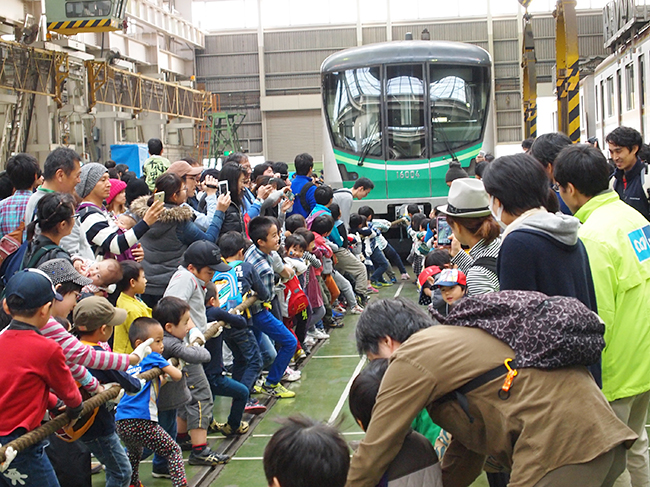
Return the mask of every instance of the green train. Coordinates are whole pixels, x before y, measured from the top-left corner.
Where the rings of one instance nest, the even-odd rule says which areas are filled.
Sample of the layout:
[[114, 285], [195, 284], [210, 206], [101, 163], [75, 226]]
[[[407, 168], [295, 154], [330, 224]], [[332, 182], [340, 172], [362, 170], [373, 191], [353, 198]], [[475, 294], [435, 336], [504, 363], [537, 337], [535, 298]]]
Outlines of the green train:
[[454, 42], [406, 40], [381, 43], [343, 50], [328, 57], [321, 65], [321, 86], [326, 133], [324, 144], [324, 181], [336, 187], [351, 187], [357, 178], [366, 177], [375, 182], [375, 188], [363, 204], [370, 204], [379, 213], [395, 216], [395, 209], [407, 203], [429, 203], [447, 196], [445, 177], [450, 161], [457, 160], [467, 169], [481, 149], [488, 119], [491, 84], [491, 58], [487, 51], [475, 45]]

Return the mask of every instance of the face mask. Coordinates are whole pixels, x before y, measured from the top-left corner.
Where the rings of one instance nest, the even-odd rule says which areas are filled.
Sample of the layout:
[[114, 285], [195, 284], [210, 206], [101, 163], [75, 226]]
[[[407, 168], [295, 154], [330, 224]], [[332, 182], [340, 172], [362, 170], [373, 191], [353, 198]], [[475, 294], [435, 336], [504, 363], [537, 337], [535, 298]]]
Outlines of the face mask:
[[508, 226], [504, 223], [503, 223], [501, 219], [503, 211], [503, 206], [499, 206], [499, 207], [496, 212], [493, 209], [494, 204], [496, 199], [492, 196], [490, 196], [490, 210], [492, 214], [492, 215], [499, 224], [502, 229], [505, 230]]

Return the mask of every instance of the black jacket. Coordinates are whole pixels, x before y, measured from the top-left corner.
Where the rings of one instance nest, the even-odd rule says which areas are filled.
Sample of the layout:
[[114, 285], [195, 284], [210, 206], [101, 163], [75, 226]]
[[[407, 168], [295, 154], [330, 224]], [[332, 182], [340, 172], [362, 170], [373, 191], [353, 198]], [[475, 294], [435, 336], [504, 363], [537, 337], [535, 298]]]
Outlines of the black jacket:
[[[650, 204], [648, 200], [648, 195], [643, 187], [643, 178], [650, 177], [647, 171], [647, 166], [644, 162], [637, 158], [637, 162], [629, 171], [625, 172], [617, 168], [614, 174], [614, 189], [623, 201], [637, 210], [648, 220], [650, 220]], [[624, 177], [627, 182], [625, 185]]]
[[245, 228], [244, 221], [241, 209], [234, 203], [231, 203], [225, 213], [224, 218], [223, 224], [221, 228], [221, 235], [223, 235], [229, 231], [236, 231], [245, 235]]

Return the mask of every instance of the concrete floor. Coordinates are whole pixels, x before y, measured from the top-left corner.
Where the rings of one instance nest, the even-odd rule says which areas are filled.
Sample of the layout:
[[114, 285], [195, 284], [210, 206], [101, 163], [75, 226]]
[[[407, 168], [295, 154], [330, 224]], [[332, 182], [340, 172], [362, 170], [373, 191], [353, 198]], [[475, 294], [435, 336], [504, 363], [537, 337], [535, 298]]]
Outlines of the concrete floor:
[[[218, 487], [267, 487], [263, 470], [262, 459], [264, 449], [270, 437], [278, 428], [277, 419], [297, 414], [303, 414], [319, 420], [328, 421], [337, 410], [336, 420], [340, 422], [340, 429], [349, 441], [361, 439], [363, 434], [350, 415], [346, 399], [342, 396], [350, 379], [361, 361], [356, 351], [354, 332], [358, 316], [351, 315], [345, 318], [345, 327], [331, 331], [331, 336], [302, 370], [302, 379], [287, 386], [296, 392], [296, 398], [278, 400], [254, 430], [252, 434], [217, 478], [211, 485]], [[417, 289], [410, 281], [401, 281], [396, 285], [381, 289], [377, 297], [388, 298], [394, 296], [398, 290], [401, 296], [417, 301]], [[167, 487], [171, 485], [169, 480], [151, 478], [151, 459], [140, 464], [140, 477], [145, 487]], [[227, 417], [230, 401], [225, 399], [216, 398], [214, 413], [216, 420], [223, 420]], [[103, 473], [93, 476], [93, 487], [105, 486]], [[189, 482], [198, 473], [198, 468], [186, 465], [186, 471]], [[212, 448], [216, 450], [223, 439], [219, 436], [213, 436], [208, 439]], [[472, 485], [476, 487], [488, 487], [484, 474]]]

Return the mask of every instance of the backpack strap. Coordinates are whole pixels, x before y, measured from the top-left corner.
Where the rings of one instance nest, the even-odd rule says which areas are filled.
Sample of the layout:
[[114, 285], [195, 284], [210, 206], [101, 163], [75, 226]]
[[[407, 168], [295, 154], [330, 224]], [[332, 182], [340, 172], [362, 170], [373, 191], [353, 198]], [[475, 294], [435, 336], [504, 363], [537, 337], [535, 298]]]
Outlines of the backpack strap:
[[640, 175], [642, 187], [644, 191], [644, 193], [649, 202], [650, 202], [650, 177], [648, 177], [649, 168], [648, 164], [644, 162], [644, 168], [641, 172]]
[[475, 260], [471, 267], [482, 267], [496, 274], [497, 274], [497, 257], [482, 257]]
[[21, 266], [21, 270], [24, 269], [31, 268], [44, 256], [49, 252], [60, 247], [55, 244], [47, 244], [42, 247], [35, 252], [32, 256], [26, 263], [23, 260], [23, 265]]
[[307, 200], [307, 193], [311, 188], [315, 186], [315, 182], [309, 181], [302, 187], [299, 193], [299, 199], [302, 207], [307, 213], [307, 214], [311, 213], [312, 208], [310, 206]]
[[[457, 389], [446, 394], [434, 402], [437, 404], [442, 404], [451, 401], [456, 400], [469, 419], [470, 423], [474, 423], [474, 419], [469, 412], [469, 403], [466, 394], [499, 377], [508, 374], [509, 370], [504, 363], [476, 377]], [[513, 360], [510, 366], [513, 370], [517, 368]]]

